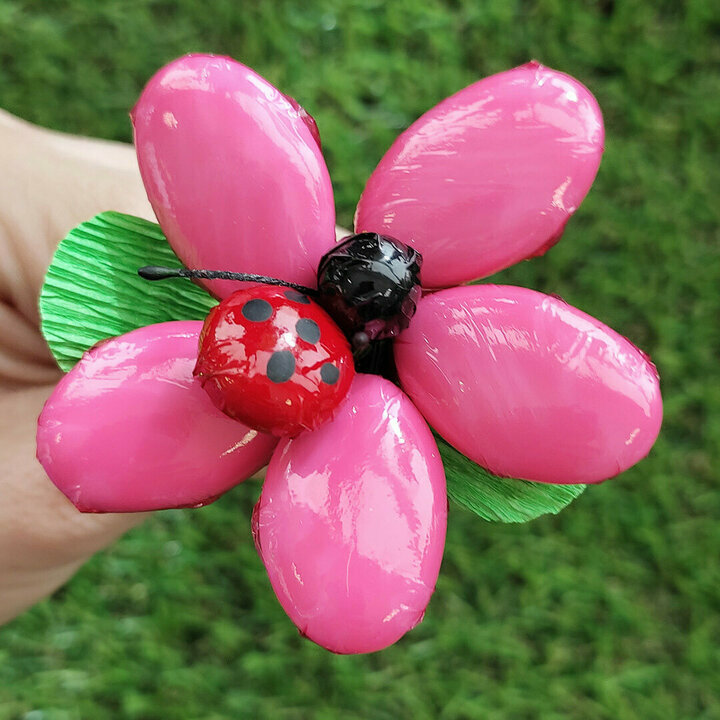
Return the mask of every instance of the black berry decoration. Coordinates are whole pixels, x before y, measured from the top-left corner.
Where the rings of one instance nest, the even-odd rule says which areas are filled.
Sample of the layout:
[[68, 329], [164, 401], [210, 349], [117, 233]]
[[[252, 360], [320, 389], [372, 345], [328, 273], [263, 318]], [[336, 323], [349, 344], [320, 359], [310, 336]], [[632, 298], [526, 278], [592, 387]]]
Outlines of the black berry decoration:
[[396, 337], [403, 329], [408, 327], [421, 295], [419, 275], [423, 257], [416, 250], [393, 238], [375, 233], [366, 232], [349, 237], [323, 256], [318, 267], [318, 300], [358, 350], [372, 341]]

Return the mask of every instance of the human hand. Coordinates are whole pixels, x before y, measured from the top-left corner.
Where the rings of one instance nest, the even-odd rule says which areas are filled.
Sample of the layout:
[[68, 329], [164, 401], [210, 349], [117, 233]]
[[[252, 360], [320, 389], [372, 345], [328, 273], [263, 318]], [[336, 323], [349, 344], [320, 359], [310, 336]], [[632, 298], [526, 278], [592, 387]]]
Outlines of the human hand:
[[35, 436], [38, 413], [61, 375], [40, 333], [37, 303], [43, 279], [56, 246], [72, 227], [102, 211], [112, 210], [153, 218], [131, 145], [70, 136], [32, 126], [0, 111], [0, 317], [3, 329], [0, 339], [0, 462], [5, 469], [0, 479], [0, 623], [5, 622], [64, 583], [93, 554], [144, 518], [144, 514], [81, 514], [50, 482], [35, 457]]

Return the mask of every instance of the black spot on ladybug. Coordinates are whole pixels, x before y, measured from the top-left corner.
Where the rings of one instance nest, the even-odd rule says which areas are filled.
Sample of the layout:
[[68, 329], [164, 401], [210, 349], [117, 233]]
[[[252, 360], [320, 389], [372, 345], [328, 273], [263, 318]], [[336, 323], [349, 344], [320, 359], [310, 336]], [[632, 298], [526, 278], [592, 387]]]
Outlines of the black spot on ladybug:
[[283, 293], [287, 299], [293, 301], [303, 304], [310, 304], [309, 298], [305, 295], [301, 293], [294, 290], [287, 290]]
[[272, 306], [265, 299], [256, 298], [248, 301], [242, 308], [242, 315], [248, 320], [255, 322], [262, 322], [268, 320], [272, 314]]
[[338, 368], [332, 363], [329, 362], [324, 364], [321, 368], [320, 373], [322, 381], [327, 384], [332, 385], [336, 383], [339, 378], [340, 373]]
[[306, 342], [314, 344], [317, 343], [321, 335], [319, 326], [313, 319], [301, 318], [296, 322], [296, 331], [299, 337]]
[[285, 382], [291, 378], [295, 370], [295, 359], [293, 353], [289, 351], [275, 351], [269, 359], [267, 366], [267, 376], [269, 380], [275, 383], [281, 383]]

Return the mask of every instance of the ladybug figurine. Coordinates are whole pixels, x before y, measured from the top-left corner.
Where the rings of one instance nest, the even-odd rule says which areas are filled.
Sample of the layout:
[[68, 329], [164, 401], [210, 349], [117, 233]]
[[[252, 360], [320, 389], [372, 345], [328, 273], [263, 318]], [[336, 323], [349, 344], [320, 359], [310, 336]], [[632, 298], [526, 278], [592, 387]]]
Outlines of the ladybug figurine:
[[338, 327], [322, 308], [305, 294], [291, 288], [272, 285], [259, 285], [237, 291], [212, 310], [206, 318], [200, 337], [198, 359], [194, 372], [217, 407], [226, 414], [254, 428], [280, 436], [294, 436], [304, 430], [312, 430], [331, 418], [337, 406], [347, 393], [355, 372], [349, 343]]
[[[361, 233], [347, 238], [322, 257], [318, 270], [318, 290], [259, 275], [226, 271], [175, 269], [148, 265], [137, 272], [149, 281], [174, 277], [235, 280], [265, 283], [237, 291], [215, 307], [206, 317], [200, 337], [198, 358], [194, 373], [214, 403], [223, 413], [253, 428], [279, 436], [294, 436], [305, 430], [313, 430], [331, 418], [350, 387], [356, 370], [394, 376], [388, 342], [409, 325], [421, 293], [419, 273], [423, 258], [418, 252], [393, 238], [373, 233]], [[310, 299], [309, 294], [316, 295], [319, 302]], [[348, 340], [353, 342], [355, 359]]]

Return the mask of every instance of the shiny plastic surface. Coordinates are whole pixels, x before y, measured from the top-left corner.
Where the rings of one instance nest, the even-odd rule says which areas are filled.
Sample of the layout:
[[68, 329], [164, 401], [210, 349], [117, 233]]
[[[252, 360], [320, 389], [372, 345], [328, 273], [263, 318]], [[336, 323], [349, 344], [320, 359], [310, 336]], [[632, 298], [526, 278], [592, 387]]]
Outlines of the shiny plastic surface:
[[603, 149], [604, 133], [601, 112], [595, 99], [583, 85], [569, 76], [533, 62], [486, 78], [458, 92], [427, 112], [395, 141], [370, 178], [357, 207], [355, 230], [385, 233], [417, 248], [424, 255], [423, 286], [429, 288], [448, 287], [491, 274], [530, 256], [541, 254], [560, 239], [565, 224], [587, 193], [596, 174]]
[[395, 342], [395, 358], [402, 386], [433, 428], [462, 453], [498, 475], [555, 483], [593, 483], [614, 476], [645, 457], [656, 439], [662, 421], [662, 403], [656, 369], [646, 356], [629, 341], [595, 319], [555, 297], [519, 287], [484, 285], [444, 290], [422, 298], [410, 328]]
[[444, 547], [447, 507], [444, 471], [433, 436], [417, 409], [396, 386], [377, 376], [359, 374], [355, 378], [349, 394], [333, 420], [316, 431], [280, 442], [270, 463], [261, 496], [252, 518], [256, 544], [280, 603], [303, 634], [324, 647], [338, 653], [372, 652], [389, 646], [420, 621], [436, 583]]
[[[147, 84], [132, 114], [139, 165], [148, 195], [161, 226], [176, 253], [188, 267], [262, 274], [313, 287], [319, 259], [335, 243], [334, 206], [330, 178], [316, 138], [317, 129], [304, 111], [255, 72], [230, 58], [205, 55], [188, 55], [165, 66]], [[238, 284], [223, 280], [203, 281], [216, 296], [225, 297], [238, 289]]]
[[230, 419], [217, 410], [192, 375], [201, 323], [186, 321], [152, 325], [108, 341], [89, 351], [70, 373], [62, 379], [47, 402], [38, 421], [37, 456], [53, 482], [82, 512], [126, 512], [201, 505], [209, 502], [265, 466], [277, 441], [271, 436], [262, 434]]
[[277, 435], [295, 435], [304, 430], [313, 430], [332, 417], [338, 405], [347, 393], [354, 375], [354, 366], [349, 344], [337, 326], [319, 305], [295, 290], [271, 285], [257, 285], [234, 293], [211, 311], [204, 323], [195, 373], [219, 410], [251, 427]]
[[317, 285], [320, 293], [319, 301], [351, 340], [358, 333], [364, 333], [369, 341], [395, 337], [408, 326], [421, 295], [420, 272], [422, 257], [416, 250], [394, 239], [373, 232], [348, 237], [323, 257], [319, 265]]

